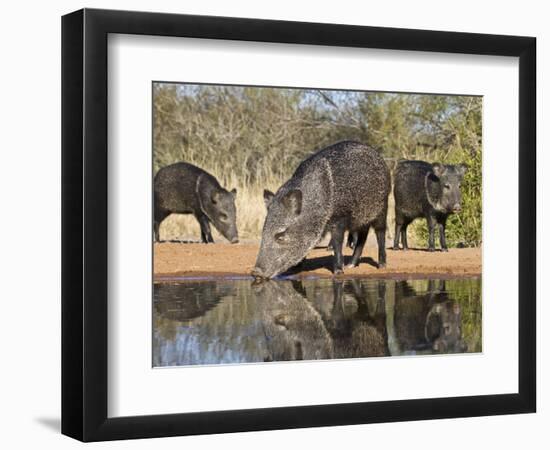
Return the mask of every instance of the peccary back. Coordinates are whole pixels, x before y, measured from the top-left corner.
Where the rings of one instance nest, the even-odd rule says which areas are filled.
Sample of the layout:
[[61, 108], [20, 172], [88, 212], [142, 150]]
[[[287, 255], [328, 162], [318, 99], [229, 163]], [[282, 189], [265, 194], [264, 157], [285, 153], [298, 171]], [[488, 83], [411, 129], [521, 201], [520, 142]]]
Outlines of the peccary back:
[[[300, 262], [319, 241], [327, 230], [331, 232], [335, 247], [335, 272], [342, 271], [341, 243], [345, 231], [358, 231], [366, 237], [369, 225], [374, 227], [380, 239], [385, 240], [387, 199], [390, 188], [390, 178], [388, 169], [382, 157], [374, 150], [360, 143], [345, 141], [333, 145], [319, 151], [301, 163], [293, 175], [268, 202], [268, 211], [262, 234], [262, 242], [253, 275], [264, 278], [269, 278], [281, 273]], [[354, 249], [360, 255], [365, 241]], [[382, 266], [385, 262], [385, 251], [380, 258], [379, 251], [379, 258]]]
[[238, 235], [236, 225], [236, 213], [235, 202], [236, 190], [228, 191], [221, 187], [215, 177], [198, 167], [184, 162], [180, 162], [165, 167], [159, 170], [155, 177], [154, 184], [154, 210], [155, 239], [159, 241], [159, 231], [160, 223], [171, 213], [195, 215], [201, 227], [202, 242], [213, 242], [209, 225], [210, 221], [218, 231], [232, 243], [238, 241]]

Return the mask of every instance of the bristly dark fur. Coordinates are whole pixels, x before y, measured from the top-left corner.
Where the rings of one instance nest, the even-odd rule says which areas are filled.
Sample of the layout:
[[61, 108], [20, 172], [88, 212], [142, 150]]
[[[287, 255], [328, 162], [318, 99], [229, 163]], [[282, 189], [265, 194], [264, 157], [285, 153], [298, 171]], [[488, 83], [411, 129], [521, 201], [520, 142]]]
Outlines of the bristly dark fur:
[[253, 274], [258, 277], [269, 278], [281, 273], [301, 261], [326, 233], [331, 231], [335, 254], [334, 272], [339, 274], [343, 269], [342, 243], [344, 231], [358, 232], [358, 243], [355, 247], [351, 265], [358, 265], [369, 227], [373, 227], [376, 231], [379, 245], [379, 266], [385, 266], [385, 239], [387, 204], [390, 187], [389, 171], [382, 157], [374, 150], [358, 142], [344, 141], [325, 148], [315, 153], [300, 164], [293, 175], [269, 201], [267, 217], [264, 225], [260, 250]]
[[427, 219], [429, 231], [429, 241], [428, 245], [430, 252], [435, 249], [434, 235], [436, 224], [439, 228], [440, 242], [443, 251], [447, 250], [445, 235], [446, 221], [449, 215], [461, 211], [461, 200], [460, 185], [467, 167], [463, 165], [445, 165], [437, 163], [432, 164], [422, 161], [400, 161], [397, 166], [394, 175], [395, 221], [396, 225], [394, 243], [394, 249], [398, 250], [400, 238], [405, 251], [408, 247], [406, 231], [409, 224], [416, 218], [423, 217]]
[[193, 214], [199, 223], [201, 230], [201, 238], [204, 243], [213, 242], [209, 224], [212, 223], [221, 234], [233, 243], [238, 242], [238, 235], [236, 225], [235, 190], [229, 192], [222, 187], [214, 176], [191, 164], [181, 162], [164, 167], [159, 170], [155, 177], [154, 184], [154, 235], [156, 241], [160, 241], [159, 228], [161, 223], [170, 213], [185, 214]]

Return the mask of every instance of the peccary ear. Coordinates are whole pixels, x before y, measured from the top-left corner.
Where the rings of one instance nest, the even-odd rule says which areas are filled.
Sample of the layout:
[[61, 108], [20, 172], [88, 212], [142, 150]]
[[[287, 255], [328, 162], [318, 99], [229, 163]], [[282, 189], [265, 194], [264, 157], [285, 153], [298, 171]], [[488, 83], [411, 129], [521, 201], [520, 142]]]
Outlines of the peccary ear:
[[433, 163], [432, 166], [434, 175], [439, 178], [444, 175], [444, 174], [447, 170], [447, 169], [443, 164], [437, 163]]
[[286, 193], [281, 200], [286, 209], [296, 216], [300, 214], [302, 209], [302, 190], [293, 189]]
[[456, 166], [456, 168], [457, 172], [460, 177], [464, 177], [465, 174], [469, 166], [463, 163]]
[[264, 189], [263, 194], [264, 201], [266, 208], [268, 207], [272, 200], [275, 194], [272, 192], [266, 189]]

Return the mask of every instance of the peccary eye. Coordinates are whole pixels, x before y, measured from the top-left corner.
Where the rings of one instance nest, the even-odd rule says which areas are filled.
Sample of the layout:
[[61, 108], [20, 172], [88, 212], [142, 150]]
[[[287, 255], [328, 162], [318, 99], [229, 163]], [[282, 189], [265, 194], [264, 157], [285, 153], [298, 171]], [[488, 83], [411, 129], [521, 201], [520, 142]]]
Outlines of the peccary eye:
[[444, 188], [446, 189], [450, 189], [451, 185], [450, 187], [450, 184], [444, 184]]
[[276, 234], [275, 234], [274, 238], [278, 243], [282, 243], [286, 242], [287, 238], [286, 234], [285, 232], [281, 232]]

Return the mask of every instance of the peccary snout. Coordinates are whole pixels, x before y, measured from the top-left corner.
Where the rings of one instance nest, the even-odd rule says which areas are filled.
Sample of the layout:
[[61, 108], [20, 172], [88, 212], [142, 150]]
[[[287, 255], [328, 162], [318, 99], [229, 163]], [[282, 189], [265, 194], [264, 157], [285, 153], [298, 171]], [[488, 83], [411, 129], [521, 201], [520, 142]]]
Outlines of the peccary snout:
[[428, 176], [425, 185], [427, 190], [428, 198], [436, 210], [443, 213], [452, 213], [461, 211], [461, 193], [460, 188], [466, 169], [466, 165], [446, 165], [435, 162], [432, 166], [433, 173], [435, 177]]
[[252, 269], [251, 274], [254, 278], [259, 279], [266, 279], [270, 277], [266, 276], [265, 271], [261, 268], [256, 266]]

